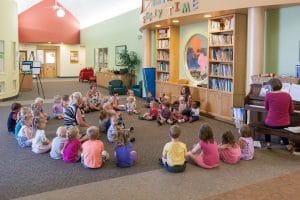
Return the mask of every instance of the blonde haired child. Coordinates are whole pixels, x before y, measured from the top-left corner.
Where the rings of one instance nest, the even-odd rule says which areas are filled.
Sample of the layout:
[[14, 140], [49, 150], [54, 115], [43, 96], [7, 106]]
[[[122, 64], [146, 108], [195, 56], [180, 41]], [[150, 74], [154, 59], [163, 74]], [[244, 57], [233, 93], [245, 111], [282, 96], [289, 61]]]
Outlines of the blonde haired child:
[[32, 141], [32, 150], [33, 152], [38, 154], [41, 153], [45, 153], [49, 151], [51, 147], [51, 143], [49, 139], [46, 138], [45, 133], [46, 124], [46, 120], [41, 118], [35, 118], [33, 122], [33, 127], [35, 134], [33, 135], [35, 135]]
[[154, 101], [151, 101], [150, 103], [150, 107], [149, 112], [145, 113], [143, 116], [139, 116], [139, 119], [144, 120], [153, 121], [151, 120], [156, 120], [158, 116], [158, 103]]
[[56, 132], [56, 136], [57, 135], [53, 140], [51, 146], [50, 157], [53, 159], [61, 159], [62, 157], [62, 151], [64, 144], [66, 141], [67, 128], [63, 126], [59, 126]]
[[219, 151], [220, 157], [225, 163], [232, 164], [237, 164], [241, 157], [241, 151], [240, 147], [235, 141], [234, 135], [233, 135], [231, 131], [226, 131], [222, 136], [222, 142], [219, 146]]
[[110, 125], [107, 131], [107, 137], [108, 141], [112, 143], [116, 141], [117, 137], [118, 120], [118, 118], [117, 113], [111, 113], [110, 121]]
[[26, 107], [22, 107], [20, 110], [19, 114], [18, 112], [17, 123], [15, 129], [15, 137], [17, 138], [19, 132], [22, 126], [22, 120], [25, 116], [26, 115], [30, 115], [32, 116], [30, 108]]
[[84, 166], [88, 168], [99, 168], [102, 166], [103, 162], [107, 161], [109, 159], [109, 155], [104, 149], [103, 141], [99, 140], [99, 130], [96, 126], [92, 126], [87, 129], [87, 132], [88, 140], [86, 141], [82, 144], [82, 150], [81, 161]]
[[138, 110], [137, 112], [136, 107], [135, 97], [133, 96], [129, 96], [127, 99], [127, 103], [126, 105], [127, 109], [127, 113], [130, 114], [138, 114]]
[[99, 129], [100, 133], [106, 133], [107, 129], [107, 124], [109, 119], [110, 119], [107, 112], [105, 111], [107, 110], [102, 109], [101, 111], [100, 109], [99, 116]]
[[241, 136], [239, 139], [239, 143], [241, 150], [241, 159], [244, 160], [249, 160], [253, 159], [254, 155], [254, 141], [253, 141], [251, 129], [247, 125], [243, 125], [240, 129], [240, 132]]
[[[203, 125], [202, 125], [199, 131], [199, 143], [195, 144], [192, 150], [188, 152], [187, 157], [189, 159], [190, 159], [196, 164], [201, 167], [206, 169], [210, 169], [219, 166], [219, 159], [218, 146], [215, 140], [214, 139], [213, 132], [210, 126], [209, 126], [205, 124]], [[197, 151], [201, 151], [199, 155]]]
[[67, 163], [71, 163], [78, 162], [80, 158], [81, 150], [81, 143], [79, 139], [79, 129], [75, 126], [70, 126], [67, 130], [67, 139], [62, 150], [62, 155], [63, 160]]
[[132, 149], [132, 144], [130, 141], [130, 130], [129, 130], [121, 129], [123, 130], [118, 130], [118, 138], [116, 142], [115, 149], [116, 165], [119, 167], [129, 167], [133, 165], [137, 158], [137, 154], [135, 150], [134, 152]]
[[166, 170], [173, 173], [182, 172], [185, 170], [186, 166], [185, 162], [185, 158], [187, 154], [187, 149], [185, 144], [179, 141], [179, 137], [181, 133], [180, 127], [176, 125], [172, 125], [169, 130], [169, 136], [171, 137], [171, 141], [166, 144], [165, 144], [162, 155], [162, 159], [160, 159], [161, 164], [163, 164]]
[[26, 147], [31, 147], [32, 143], [33, 136], [32, 129], [31, 129], [33, 117], [32, 115], [28, 113], [22, 119], [22, 126], [18, 134], [17, 139], [19, 146], [23, 148]]
[[34, 117], [39, 117], [47, 120], [48, 118], [48, 114], [43, 111], [43, 109], [44, 99], [39, 97], [37, 97], [31, 107], [32, 112]]
[[60, 95], [56, 95], [55, 97], [54, 95], [54, 105], [52, 107], [52, 113], [53, 117], [58, 119], [62, 119], [64, 118], [63, 109], [62, 97]]

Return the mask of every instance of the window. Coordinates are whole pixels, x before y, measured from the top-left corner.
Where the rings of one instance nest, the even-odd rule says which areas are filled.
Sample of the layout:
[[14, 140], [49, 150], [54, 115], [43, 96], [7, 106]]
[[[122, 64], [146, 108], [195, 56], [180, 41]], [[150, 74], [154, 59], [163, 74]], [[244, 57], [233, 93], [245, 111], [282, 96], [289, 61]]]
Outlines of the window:
[[4, 41], [2, 40], [0, 40], [0, 72], [4, 72]]
[[94, 54], [94, 62], [95, 68], [99, 70], [100, 72], [101, 68], [107, 68], [108, 66], [108, 48], [96, 48]]

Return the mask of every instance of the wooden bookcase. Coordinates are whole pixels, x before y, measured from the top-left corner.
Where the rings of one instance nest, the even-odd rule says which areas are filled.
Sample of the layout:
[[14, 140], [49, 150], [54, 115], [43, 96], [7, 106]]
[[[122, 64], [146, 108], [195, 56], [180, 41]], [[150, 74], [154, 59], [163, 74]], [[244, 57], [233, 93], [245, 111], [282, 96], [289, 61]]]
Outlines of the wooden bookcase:
[[178, 81], [179, 75], [179, 66], [178, 68], [179, 60], [179, 28], [176, 26], [170, 26], [168, 27], [160, 28], [156, 30], [156, 80], [162, 82], [172, 82], [174, 83]]
[[207, 110], [209, 114], [225, 119], [231, 120], [232, 116], [231, 108], [234, 107], [243, 106], [243, 99], [245, 95], [246, 55], [246, 48], [247, 36], [246, 38], [247, 24], [246, 15], [240, 14], [233, 14], [229, 15], [209, 19], [208, 24], [209, 51], [208, 88], [208, 92], [207, 101], [209, 105]]

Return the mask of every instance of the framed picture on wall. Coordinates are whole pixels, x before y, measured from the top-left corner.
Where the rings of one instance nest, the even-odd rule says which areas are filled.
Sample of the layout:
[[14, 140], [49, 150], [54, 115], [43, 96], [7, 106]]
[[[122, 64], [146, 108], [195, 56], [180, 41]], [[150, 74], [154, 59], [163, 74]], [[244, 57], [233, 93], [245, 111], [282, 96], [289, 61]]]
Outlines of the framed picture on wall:
[[70, 51], [70, 63], [73, 64], [77, 64], [79, 61], [79, 55], [78, 51]]
[[115, 62], [116, 66], [122, 66], [124, 65], [120, 57], [120, 54], [126, 51], [126, 47], [127, 49], [126, 45], [122, 45], [120, 46], [116, 46], [115, 49]]

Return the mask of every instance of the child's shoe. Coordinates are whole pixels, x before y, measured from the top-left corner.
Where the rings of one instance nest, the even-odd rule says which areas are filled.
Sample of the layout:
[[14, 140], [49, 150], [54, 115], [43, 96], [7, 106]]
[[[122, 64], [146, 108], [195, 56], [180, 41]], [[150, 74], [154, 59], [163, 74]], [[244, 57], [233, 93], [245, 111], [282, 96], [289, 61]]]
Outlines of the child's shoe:
[[162, 159], [163, 158], [159, 158], [159, 164], [162, 166], [164, 166]]
[[158, 120], [157, 122], [160, 127], [162, 125], [161, 121]]
[[130, 142], [132, 143], [136, 141], [135, 137], [131, 137], [133, 138], [130, 138]]
[[139, 121], [140, 120], [144, 120], [144, 117], [142, 116], [138, 116]]

